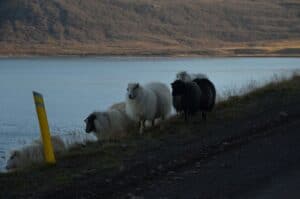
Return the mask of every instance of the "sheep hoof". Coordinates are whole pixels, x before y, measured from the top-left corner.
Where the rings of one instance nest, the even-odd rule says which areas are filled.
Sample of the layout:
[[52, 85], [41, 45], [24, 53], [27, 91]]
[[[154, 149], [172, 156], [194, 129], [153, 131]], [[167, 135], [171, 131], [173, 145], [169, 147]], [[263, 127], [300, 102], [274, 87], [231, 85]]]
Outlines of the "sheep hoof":
[[155, 120], [152, 120], [152, 124], [151, 124], [153, 128], [155, 125]]
[[140, 134], [143, 134], [143, 128], [141, 127], [139, 131]]
[[160, 131], [164, 131], [165, 130], [164, 125], [160, 125]]
[[207, 116], [205, 112], [202, 112], [202, 118], [205, 122], [207, 120]]

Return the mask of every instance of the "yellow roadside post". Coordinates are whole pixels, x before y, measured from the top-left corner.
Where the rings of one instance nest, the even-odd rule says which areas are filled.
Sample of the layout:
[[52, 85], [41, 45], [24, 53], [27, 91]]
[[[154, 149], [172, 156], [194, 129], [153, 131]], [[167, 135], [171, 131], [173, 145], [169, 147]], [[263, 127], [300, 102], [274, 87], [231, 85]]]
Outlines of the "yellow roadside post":
[[46, 111], [42, 94], [41, 94], [37, 92], [33, 91], [33, 95], [36, 109], [37, 115], [38, 117], [41, 134], [42, 140], [43, 141], [44, 155], [46, 162], [47, 163], [51, 164], [55, 164], [56, 162], [55, 158], [51, 141], [50, 132], [47, 118]]

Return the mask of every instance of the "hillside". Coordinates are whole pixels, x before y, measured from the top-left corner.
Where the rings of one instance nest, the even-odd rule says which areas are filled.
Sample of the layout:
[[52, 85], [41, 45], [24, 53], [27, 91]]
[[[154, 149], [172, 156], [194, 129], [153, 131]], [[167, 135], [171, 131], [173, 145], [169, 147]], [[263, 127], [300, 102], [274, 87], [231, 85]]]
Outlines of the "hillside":
[[44, 0], [0, 0], [0, 54], [4, 55], [15, 54], [122, 54], [228, 54], [262, 54], [266, 53], [275, 54], [300, 54], [300, 2], [296, 0], [196, 0], [167, 0], [161, 1], [153, 0]]

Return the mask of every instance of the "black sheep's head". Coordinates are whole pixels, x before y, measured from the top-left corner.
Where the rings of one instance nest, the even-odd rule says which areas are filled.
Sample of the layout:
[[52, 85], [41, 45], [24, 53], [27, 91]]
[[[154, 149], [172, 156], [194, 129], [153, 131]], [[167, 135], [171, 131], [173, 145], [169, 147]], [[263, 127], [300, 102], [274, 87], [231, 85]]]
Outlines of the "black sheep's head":
[[186, 89], [185, 88], [185, 82], [181, 80], [175, 80], [172, 84], [171, 82], [172, 92], [172, 96], [180, 96], [184, 94]]
[[86, 133], [88, 133], [96, 131], [95, 124], [94, 122], [96, 118], [96, 115], [93, 113], [89, 115], [84, 121], [86, 124], [86, 130], [85, 128]]

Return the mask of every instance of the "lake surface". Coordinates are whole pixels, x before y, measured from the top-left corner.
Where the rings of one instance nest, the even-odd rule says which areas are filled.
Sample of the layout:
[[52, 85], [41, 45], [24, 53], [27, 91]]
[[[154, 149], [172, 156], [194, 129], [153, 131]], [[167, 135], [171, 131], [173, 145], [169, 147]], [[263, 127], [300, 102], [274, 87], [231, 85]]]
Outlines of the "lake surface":
[[170, 85], [178, 71], [186, 70], [193, 73], [206, 73], [215, 84], [219, 95], [229, 89], [237, 89], [254, 80], [259, 84], [263, 84], [271, 79], [275, 74], [281, 76], [289, 76], [292, 71], [300, 70], [300, 58], [133, 58], [111, 58], [95, 57], [93, 58], [4, 58], [0, 59], [0, 167], [3, 166], [6, 153], [12, 148], [22, 145], [39, 136], [39, 129], [32, 94], [33, 90], [41, 92], [44, 96], [51, 131], [60, 134], [66, 134], [72, 132], [84, 132], [84, 118], [91, 112], [95, 110], [104, 110], [111, 105], [117, 102], [124, 101], [126, 89], [128, 82], [137, 82], [144, 83], [152, 81], [160, 81]]

